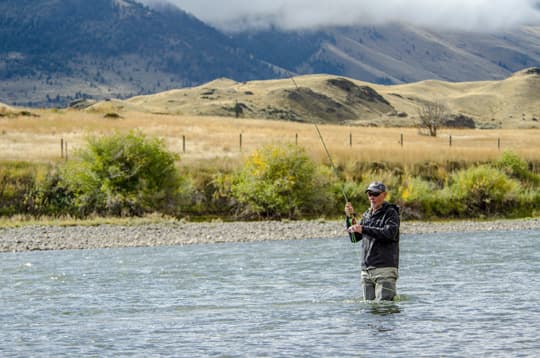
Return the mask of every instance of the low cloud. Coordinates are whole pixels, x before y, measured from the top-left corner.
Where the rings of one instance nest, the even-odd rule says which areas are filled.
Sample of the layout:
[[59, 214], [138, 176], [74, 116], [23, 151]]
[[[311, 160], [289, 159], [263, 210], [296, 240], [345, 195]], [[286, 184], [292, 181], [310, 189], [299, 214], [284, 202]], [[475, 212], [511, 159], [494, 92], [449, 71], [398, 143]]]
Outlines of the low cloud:
[[[165, 0], [222, 30], [235, 31], [250, 29], [265, 29], [273, 26], [288, 30], [317, 28], [327, 26], [352, 25], [378, 25], [394, 22], [404, 22], [426, 27], [454, 30], [479, 31], [490, 31], [510, 28], [523, 25], [540, 25], [540, 4], [538, 0], [383, 0], [376, 1], [368, 0], [232, 0], [223, 1], [211, 0]], [[139, 0], [144, 3], [151, 5], [164, 0]]]

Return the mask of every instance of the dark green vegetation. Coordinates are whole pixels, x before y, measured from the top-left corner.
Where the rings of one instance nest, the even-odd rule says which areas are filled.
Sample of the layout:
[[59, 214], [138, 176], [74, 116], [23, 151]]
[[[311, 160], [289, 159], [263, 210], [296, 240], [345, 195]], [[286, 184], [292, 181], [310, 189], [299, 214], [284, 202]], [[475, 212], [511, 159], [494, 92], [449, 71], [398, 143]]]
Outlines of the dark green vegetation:
[[390, 189], [390, 200], [402, 206], [404, 219], [427, 219], [517, 217], [538, 216], [540, 205], [540, 176], [529, 169], [529, 164], [511, 152], [505, 152], [494, 162], [466, 166], [455, 163], [438, 164], [434, 163], [408, 168], [386, 163], [355, 163], [347, 170], [339, 168], [339, 179], [327, 167], [316, 165], [301, 147], [293, 145], [267, 145], [253, 152], [240, 167], [227, 170], [178, 167], [176, 156], [167, 151], [160, 140], [147, 137], [137, 131], [128, 134], [89, 139], [87, 147], [74, 155], [69, 161], [56, 164], [2, 163], [0, 167], [0, 216], [11, 216], [20, 214], [55, 217], [68, 216], [83, 218], [94, 216], [140, 216], [155, 213], [176, 217], [238, 219], [335, 217], [341, 214], [344, 201], [342, 191], [360, 208], [369, 205], [363, 190], [373, 180], [384, 180]]
[[[28, 83], [24, 92], [13, 98], [11, 92], [7, 90], [1, 101], [19, 105], [42, 106], [53, 106], [66, 105], [71, 101], [79, 98], [92, 97], [102, 98], [106, 96], [123, 97], [204, 83], [220, 77], [226, 77], [245, 80], [275, 77], [274, 72], [269, 65], [250, 57], [248, 52], [236, 46], [229, 37], [175, 7], [163, 5], [160, 9], [151, 9], [133, 0], [114, 1], [110, 0], [61, 0], [5, 0], [0, 3], [0, 79], [5, 87], [6, 81]], [[79, 84], [71, 88], [66, 88], [66, 78]], [[109, 94], [101, 93], [98, 87], [110, 88]], [[47, 98], [38, 90], [46, 87]]]

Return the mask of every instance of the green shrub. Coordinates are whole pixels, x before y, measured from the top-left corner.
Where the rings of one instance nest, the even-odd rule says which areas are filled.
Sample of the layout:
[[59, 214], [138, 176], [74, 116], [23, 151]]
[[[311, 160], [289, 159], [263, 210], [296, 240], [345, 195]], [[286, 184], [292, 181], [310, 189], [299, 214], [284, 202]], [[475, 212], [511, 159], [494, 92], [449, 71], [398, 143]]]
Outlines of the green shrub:
[[514, 207], [516, 204], [520, 186], [519, 182], [506, 176], [504, 173], [497, 169], [487, 165], [483, 165], [456, 172], [450, 178], [450, 183], [448, 189], [450, 192], [450, 200], [453, 200], [457, 210], [456, 214], [459, 216], [485, 217], [497, 213], [504, 213], [504, 211]]
[[61, 171], [61, 175], [69, 190], [74, 193], [73, 202], [77, 215], [84, 216], [91, 214], [122, 216], [139, 215], [152, 212], [159, 212], [170, 215], [178, 215], [183, 197], [187, 190], [186, 181], [179, 174], [175, 166], [176, 155], [167, 151], [162, 141], [156, 138], [148, 139], [142, 133], [132, 132], [126, 135], [118, 134], [106, 137], [89, 139], [87, 148], [78, 152], [77, 157], [66, 164]]
[[37, 178], [34, 186], [26, 198], [26, 204], [29, 214], [36, 216], [55, 216], [70, 215], [74, 213], [74, 209], [73, 205], [74, 195], [63, 180], [57, 167], [48, 167], [47, 176]]
[[71, 157], [70, 162], [48, 165], [23, 162], [0, 162], [0, 215], [69, 216], [82, 217], [92, 214], [103, 215], [139, 215], [156, 212], [174, 216], [193, 215], [207, 219], [211, 217], [245, 217], [292, 218], [324, 216], [335, 217], [343, 213], [344, 193], [360, 213], [370, 206], [364, 190], [371, 181], [382, 180], [388, 185], [388, 200], [402, 206], [402, 219], [466, 218], [473, 219], [498, 216], [511, 218], [540, 216], [540, 192], [534, 184], [536, 174], [528, 171], [526, 163], [511, 153], [506, 153], [495, 163], [458, 170], [446, 179], [447, 171], [440, 168], [431, 172], [431, 176], [419, 176], [418, 172], [391, 166], [355, 164], [354, 176], [338, 180], [328, 167], [314, 165], [303, 149], [293, 146], [267, 146], [255, 152], [242, 167], [213, 163], [181, 166], [182, 177], [174, 164], [177, 157], [165, 150], [162, 142], [137, 133], [90, 139], [88, 146]]
[[204, 218], [220, 216], [228, 217], [234, 209], [236, 203], [232, 196], [230, 189], [230, 181], [232, 176], [229, 170], [196, 166], [185, 168], [186, 173], [190, 176], [192, 183], [192, 187], [189, 206], [185, 210], [186, 214], [198, 216]]
[[0, 163], [0, 215], [10, 216], [27, 212], [27, 206], [26, 199], [34, 186], [37, 178], [43, 172], [43, 168], [30, 163], [20, 162], [12, 163]]
[[303, 149], [293, 145], [280, 146], [276, 145], [266, 145], [252, 154], [232, 180], [231, 191], [234, 198], [243, 206], [245, 214], [277, 218], [284, 217], [293, 218], [298, 217], [302, 214], [313, 214], [322, 213], [334, 207], [329, 183], [331, 173], [326, 169], [318, 169]]
[[510, 211], [505, 212], [505, 217], [512, 217], [516, 218], [521, 217], [538, 217], [540, 214], [540, 192], [533, 190], [535, 189], [527, 188], [520, 192], [517, 198], [517, 205]]
[[424, 219], [433, 217], [435, 212], [440, 211], [439, 195], [440, 189], [432, 182], [423, 179], [419, 177], [413, 177], [407, 176], [400, 185], [396, 201], [402, 208], [402, 218], [407, 219]]
[[497, 161], [496, 160], [495, 166], [500, 169], [506, 174], [511, 177], [536, 185], [540, 182], [540, 178], [529, 170], [527, 162], [519, 157], [518, 155], [511, 151], [505, 151]]

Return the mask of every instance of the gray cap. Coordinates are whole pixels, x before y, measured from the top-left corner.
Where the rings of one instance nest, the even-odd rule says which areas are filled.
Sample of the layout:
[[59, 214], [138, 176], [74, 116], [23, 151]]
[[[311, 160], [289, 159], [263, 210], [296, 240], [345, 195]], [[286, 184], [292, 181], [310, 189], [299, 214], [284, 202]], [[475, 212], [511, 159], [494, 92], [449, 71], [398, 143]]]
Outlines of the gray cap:
[[386, 185], [379, 181], [375, 181], [375, 182], [370, 183], [368, 187], [366, 188], [365, 192], [375, 192], [377, 193], [386, 192]]

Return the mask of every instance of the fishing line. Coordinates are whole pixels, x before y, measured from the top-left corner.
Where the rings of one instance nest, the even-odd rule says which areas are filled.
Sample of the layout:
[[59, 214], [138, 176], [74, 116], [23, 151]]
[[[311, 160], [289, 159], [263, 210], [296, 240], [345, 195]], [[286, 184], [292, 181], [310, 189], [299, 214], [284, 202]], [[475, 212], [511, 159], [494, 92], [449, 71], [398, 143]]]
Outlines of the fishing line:
[[[318, 136], [326, 154], [332, 169], [337, 178], [339, 178], [339, 174], [336, 166], [335, 165], [331, 155], [326, 145], [325, 141], [319, 128], [316, 122], [314, 121], [308, 121], [313, 124], [317, 132]], [[344, 197], [346, 203], [349, 202], [344, 186], [342, 184], [341, 188], [343, 197]], [[292, 81], [294, 84], [296, 89], [299, 90], [300, 88], [294, 79], [294, 77], [290, 73], [289, 77]]]
[[[339, 178], [339, 174], [327, 146], [323, 136], [316, 122], [308, 120], [310, 122], [314, 125], [322, 145], [329, 161], [331, 167], [336, 177]], [[349, 226], [355, 224], [356, 224], [356, 217], [353, 213], [353, 216], [346, 219]], [[341, 189], [344, 200], [345, 198], [345, 203], [350, 202], [345, 191], [344, 185], [341, 185]], [[358, 250], [353, 250], [355, 254], [353, 255], [357, 257], [358, 262], [362, 262], [361, 252]], [[289, 77], [294, 84], [296, 89], [299, 90], [300, 88], [294, 79], [293, 73], [289, 72]]]

